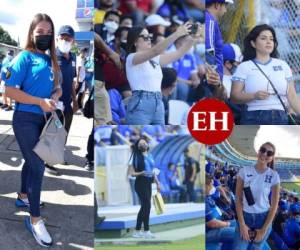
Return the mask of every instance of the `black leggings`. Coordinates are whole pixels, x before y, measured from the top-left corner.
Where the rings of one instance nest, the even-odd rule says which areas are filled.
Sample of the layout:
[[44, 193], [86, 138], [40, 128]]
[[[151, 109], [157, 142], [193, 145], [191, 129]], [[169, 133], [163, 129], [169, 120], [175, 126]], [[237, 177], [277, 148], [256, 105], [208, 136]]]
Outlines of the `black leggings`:
[[141, 206], [137, 217], [136, 230], [141, 230], [142, 224], [143, 222], [144, 227], [144, 231], [148, 231], [149, 229], [149, 221], [151, 206], [151, 201], [152, 189], [151, 187], [152, 179], [147, 177], [141, 176], [136, 178], [135, 185], [135, 190], [140, 200]]

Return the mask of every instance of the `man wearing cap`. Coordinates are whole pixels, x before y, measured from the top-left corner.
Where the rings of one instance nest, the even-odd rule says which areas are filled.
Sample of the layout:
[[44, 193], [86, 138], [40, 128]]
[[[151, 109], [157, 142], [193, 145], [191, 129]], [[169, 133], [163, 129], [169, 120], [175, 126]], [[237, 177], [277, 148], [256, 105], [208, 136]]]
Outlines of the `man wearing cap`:
[[237, 67], [242, 60], [242, 54], [239, 46], [235, 44], [231, 43], [229, 44], [225, 44], [224, 43], [222, 52], [223, 56], [223, 84], [226, 90], [227, 97], [229, 98], [230, 96], [232, 81], [231, 79]]
[[[72, 27], [68, 25], [63, 25], [59, 30], [57, 40], [57, 50], [56, 52], [59, 66], [60, 66], [62, 81], [62, 96], [60, 97], [60, 101], [63, 102], [64, 109], [65, 123], [65, 128], [68, 134], [70, 129], [73, 117], [73, 113], [78, 110], [78, 105], [76, 99], [75, 87], [75, 83], [74, 79], [76, 76], [76, 56], [70, 52], [73, 44], [74, 44], [74, 31]], [[53, 174], [58, 175], [57, 169], [52, 166], [46, 165], [46, 172]]]
[[240, 124], [241, 114], [242, 110], [246, 107], [242, 104], [236, 104], [232, 102], [231, 103], [230, 96], [232, 84], [232, 77], [237, 67], [242, 61], [242, 57], [243, 57], [239, 46], [235, 44], [231, 43], [229, 44], [225, 44], [224, 43], [222, 52], [223, 56], [223, 80], [222, 82], [225, 89], [226, 100], [226, 104], [230, 107], [234, 115], [235, 123], [236, 124]]

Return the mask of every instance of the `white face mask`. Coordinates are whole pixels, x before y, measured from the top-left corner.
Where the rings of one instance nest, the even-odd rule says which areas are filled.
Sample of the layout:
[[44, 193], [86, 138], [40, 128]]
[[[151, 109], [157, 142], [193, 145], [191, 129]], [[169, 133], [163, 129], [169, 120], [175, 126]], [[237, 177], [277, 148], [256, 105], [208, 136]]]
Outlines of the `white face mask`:
[[68, 42], [64, 40], [59, 40], [58, 43], [58, 49], [63, 53], [69, 53], [71, 49], [72, 43], [70, 42]]
[[116, 22], [112, 21], [108, 21], [104, 23], [104, 24], [108, 31], [109, 32], [107, 33], [114, 34], [118, 28], [118, 24]]
[[6, 56], [9, 61], [10, 61], [14, 58], [13, 57], [12, 55], [8, 55]]

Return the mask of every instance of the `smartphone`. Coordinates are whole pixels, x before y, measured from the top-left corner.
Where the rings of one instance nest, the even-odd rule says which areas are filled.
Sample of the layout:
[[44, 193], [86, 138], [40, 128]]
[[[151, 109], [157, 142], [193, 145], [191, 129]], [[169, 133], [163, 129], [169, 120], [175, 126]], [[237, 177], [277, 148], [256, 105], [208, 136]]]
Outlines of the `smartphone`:
[[207, 64], [210, 65], [211, 68], [215, 69], [217, 68], [217, 64], [215, 55], [215, 51], [212, 47], [212, 49], [207, 49], [205, 52], [205, 59]]
[[197, 33], [198, 29], [198, 24], [197, 23], [193, 23], [190, 30], [190, 34], [195, 35]]
[[244, 191], [245, 197], [249, 206], [251, 206], [255, 204], [255, 203], [252, 192], [250, 186], [246, 187], [245, 186]]
[[256, 230], [248, 230], [249, 237], [251, 241], [254, 241], [255, 237], [256, 239], [256, 234], [257, 234]]

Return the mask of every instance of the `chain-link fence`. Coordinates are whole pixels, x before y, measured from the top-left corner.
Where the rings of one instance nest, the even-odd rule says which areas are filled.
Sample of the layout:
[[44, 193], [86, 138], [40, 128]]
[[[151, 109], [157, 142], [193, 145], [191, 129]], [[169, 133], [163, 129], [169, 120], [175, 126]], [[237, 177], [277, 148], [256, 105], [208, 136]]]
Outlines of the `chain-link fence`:
[[299, 91], [300, 89], [300, 0], [235, 0], [235, 5], [228, 5], [228, 11], [221, 21], [221, 27], [223, 34], [224, 42], [232, 42], [238, 44], [243, 50], [243, 40], [247, 34], [255, 25], [265, 23], [271, 25], [275, 30], [279, 44], [278, 49], [281, 59], [286, 61], [292, 69]]

